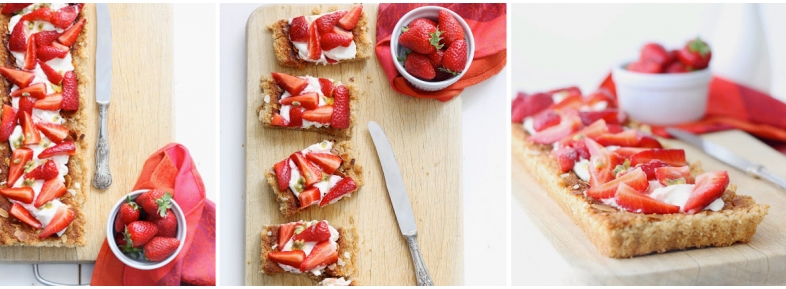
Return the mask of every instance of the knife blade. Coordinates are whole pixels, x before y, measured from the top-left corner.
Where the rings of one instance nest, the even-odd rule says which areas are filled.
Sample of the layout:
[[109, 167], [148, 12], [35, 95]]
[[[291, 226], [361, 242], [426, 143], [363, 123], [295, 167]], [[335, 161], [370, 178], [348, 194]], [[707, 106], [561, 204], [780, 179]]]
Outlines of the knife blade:
[[107, 113], [111, 95], [112, 67], [112, 33], [110, 15], [107, 3], [96, 4], [97, 26], [96, 65], [95, 69], [96, 73], [95, 95], [99, 110], [99, 128], [95, 154], [96, 162], [96, 168], [92, 183], [95, 188], [104, 189], [111, 185], [112, 179], [109, 164], [109, 151]]
[[768, 181], [786, 191], [786, 180], [769, 172], [764, 166], [756, 164], [747, 160], [732, 152], [724, 147], [712, 142], [704, 140], [698, 136], [682, 129], [672, 128], [665, 129], [669, 134], [702, 150], [709, 155], [756, 178], [760, 178]]
[[397, 162], [391, 145], [382, 128], [375, 121], [370, 121], [367, 125], [378, 155], [384, 176], [387, 189], [401, 233], [405, 237], [411, 253], [416, 272], [417, 286], [434, 286], [423, 259], [417, 241], [417, 227], [402, 175]]

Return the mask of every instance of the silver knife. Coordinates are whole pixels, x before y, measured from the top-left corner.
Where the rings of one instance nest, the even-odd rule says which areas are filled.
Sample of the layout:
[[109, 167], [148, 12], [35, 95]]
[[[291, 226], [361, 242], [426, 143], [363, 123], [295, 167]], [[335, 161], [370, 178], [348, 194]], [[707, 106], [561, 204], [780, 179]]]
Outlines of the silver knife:
[[704, 140], [696, 135], [681, 129], [673, 128], [666, 128], [667, 132], [671, 135], [677, 138], [703, 150], [704, 152], [725, 163], [745, 172], [754, 178], [758, 178], [766, 180], [784, 190], [786, 190], [786, 180], [769, 172], [764, 166], [753, 163], [743, 158], [723, 147], [717, 144]]
[[98, 137], [95, 156], [96, 162], [96, 170], [92, 182], [93, 186], [99, 189], [103, 189], [107, 188], [111, 185], [112, 181], [109, 164], [109, 151], [107, 113], [111, 95], [112, 67], [112, 33], [110, 15], [108, 7], [106, 3], [96, 3], [97, 21], [96, 71], [96, 100], [99, 110], [99, 122]]
[[400, 171], [392, 148], [385, 134], [379, 125], [373, 121], [369, 121], [368, 128], [377, 152], [386, 182], [386, 185], [399, 227], [408, 244], [415, 268], [417, 281], [417, 286], [434, 286], [433, 282], [429, 274], [419, 248], [417, 241], [417, 229], [414, 217], [402, 175]]

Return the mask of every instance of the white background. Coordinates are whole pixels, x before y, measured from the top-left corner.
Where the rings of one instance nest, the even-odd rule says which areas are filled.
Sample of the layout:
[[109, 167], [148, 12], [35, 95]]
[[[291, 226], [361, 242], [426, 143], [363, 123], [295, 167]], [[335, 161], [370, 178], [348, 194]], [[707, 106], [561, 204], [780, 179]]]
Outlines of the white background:
[[[506, 285], [507, 238], [506, 205], [508, 195], [506, 183], [507, 177], [506, 168], [508, 147], [506, 139], [508, 110], [506, 82], [507, 67], [501, 73], [478, 85], [466, 89], [462, 94], [462, 118], [464, 233], [464, 276], [466, 285]], [[221, 178], [222, 188], [220, 228], [220, 285], [244, 285], [244, 226], [245, 165], [246, 57], [245, 26], [248, 17], [260, 4], [222, 4], [221, 9], [221, 140]]]
[[[173, 8], [174, 20], [174, 104], [175, 140], [188, 148], [204, 182], [208, 198], [215, 202], [218, 192], [218, 111], [216, 59], [217, 55], [217, 21], [216, 4], [175, 4]], [[40, 265], [41, 276], [51, 281], [69, 284], [88, 283], [92, 275], [93, 265], [64, 265], [49, 265]], [[0, 285], [40, 285], [34, 278], [31, 264], [0, 264]], [[124, 33], [116, 29], [112, 33]], [[110, 105], [109, 118], [112, 114], [112, 109]]]
[[[711, 4], [681, 5], [642, 5], [638, 4], [586, 5], [567, 4], [551, 5], [513, 4], [509, 10], [512, 21], [511, 79], [513, 92], [519, 91], [536, 92], [571, 85], [579, 85], [584, 93], [590, 92], [596, 88], [614, 65], [637, 57], [640, 48], [645, 42], [656, 41], [669, 48], [677, 48], [696, 35], [700, 35], [712, 46], [713, 40], [724, 36], [727, 31], [716, 32], [716, 27], [722, 19], [723, 5]], [[531, 285], [562, 284], [569, 275], [576, 274], [530, 219], [521, 202], [516, 196], [511, 200], [512, 238], [512, 253], [512, 284]], [[769, 91], [775, 96], [786, 98], [786, 33], [786, 5], [765, 4], [760, 6], [760, 17], [766, 39], [765, 44], [769, 51], [772, 85]], [[716, 46], [713, 53], [724, 53]]]

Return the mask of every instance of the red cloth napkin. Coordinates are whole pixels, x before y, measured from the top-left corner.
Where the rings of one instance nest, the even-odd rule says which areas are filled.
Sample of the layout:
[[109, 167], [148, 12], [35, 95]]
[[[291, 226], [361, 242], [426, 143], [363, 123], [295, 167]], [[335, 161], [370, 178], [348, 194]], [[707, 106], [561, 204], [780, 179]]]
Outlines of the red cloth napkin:
[[133, 285], [138, 286], [161, 285], [169, 286], [182, 285], [201, 285], [216, 286], [215, 265], [215, 204], [206, 198], [204, 184], [188, 151], [183, 145], [171, 143], [150, 156], [145, 163], [133, 190], [144, 189], [158, 189], [174, 192], [174, 199], [184, 212], [187, 224], [187, 233], [186, 240], [180, 253], [174, 260], [159, 269], [144, 271], [125, 266], [111, 251], [105, 239], [95, 263], [91, 285]]
[[[754, 89], [714, 75], [710, 85], [707, 111], [705, 117], [698, 121], [674, 126], [698, 134], [738, 128], [761, 138], [777, 142], [786, 142], [786, 104], [774, 98], [767, 94]], [[615, 87], [611, 75], [608, 75], [601, 85], [602, 88], [606, 88], [615, 93]], [[664, 137], [670, 137], [663, 126], [652, 126], [652, 133]]]
[[[377, 25], [377, 43], [375, 49], [376, 55], [393, 89], [400, 93], [419, 98], [431, 98], [443, 101], [448, 101], [463, 91], [464, 88], [478, 83], [500, 72], [506, 64], [506, 4], [479, 3], [467, 4], [430, 4], [408, 3], [406, 4], [380, 4]], [[441, 6], [456, 12], [465, 20], [472, 31], [475, 41], [475, 49], [473, 61], [469, 69], [460, 80], [443, 90], [434, 92], [423, 91], [413, 87], [399, 74], [395, 67], [390, 51], [390, 37], [393, 29], [400, 18], [410, 11], [421, 6]]]

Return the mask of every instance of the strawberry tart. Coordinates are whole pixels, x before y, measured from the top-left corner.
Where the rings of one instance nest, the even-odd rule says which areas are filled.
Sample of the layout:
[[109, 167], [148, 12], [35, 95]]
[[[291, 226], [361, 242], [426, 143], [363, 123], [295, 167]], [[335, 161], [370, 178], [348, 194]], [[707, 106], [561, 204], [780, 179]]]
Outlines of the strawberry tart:
[[529, 95], [521, 94], [512, 102], [512, 150], [549, 194], [587, 235], [604, 256], [622, 258], [681, 249], [731, 245], [737, 242], [749, 242], [770, 206], [758, 204], [750, 197], [736, 194], [736, 186], [731, 185], [727, 171], [704, 172], [699, 162], [689, 163], [682, 149], [666, 148], [654, 137], [633, 128], [632, 122], [627, 120], [625, 114], [616, 108], [614, 98], [609, 92], [601, 90], [584, 97], [576, 87]]
[[355, 228], [336, 228], [324, 220], [321, 221], [300, 221], [277, 225], [264, 226], [261, 233], [261, 271], [269, 275], [286, 272], [297, 274], [304, 274], [313, 280], [324, 285], [350, 285], [355, 283], [348, 278], [356, 272], [356, 261], [359, 250], [357, 242], [357, 234]]
[[349, 196], [363, 185], [363, 167], [356, 163], [355, 153], [350, 142], [342, 142], [338, 143], [326, 140], [294, 153], [287, 158], [277, 163], [265, 175], [280, 206], [281, 213], [286, 216], [290, 216], [305, 210], [313, 206], [323, 207]]
[[272, 128], [315, 131], [331, 135], [350, 137], [352, 126], [356, 123], [355, 115], [358, 92], [354, 85], [344, 84], [337, 80], [307, 76], [294, 76], [282, 73], [272, 72], [271, 78], [261, 77], [262, 104], [258, 109], [259, 120], [266, 126]]
[[0, 245], [63, 247], [85, 246], [85, 220], [82, 209], [88, 184], [84, 159], [85, 113], [80, 103], [85, 103], [88, 75], [86, 37], [87, 21], [82, 10], [83, 4], [11, 4], [3, 4], [0, 25], [8, 34], [5, 52], [0, 54], [3, 64], [0, 73], [7, 81], [0, 81], [0, 87], [5, 93], [0, 121], [0, 150], [5, 160], [0, 167]]
[[272, 32], [272, 36], [275, 54], [279, 64], [286, 67], [301, 68], [311, 65], [325, 65], [366, 60], [371, 57], [372, 47], [367, 25], [367, 18], [361, 5], [355, 5], [352, 9], [335, 11], [317, 15], [305, 16], [299, 16], [289, 19], [282, 19], [272, 24], [269, 28]]

